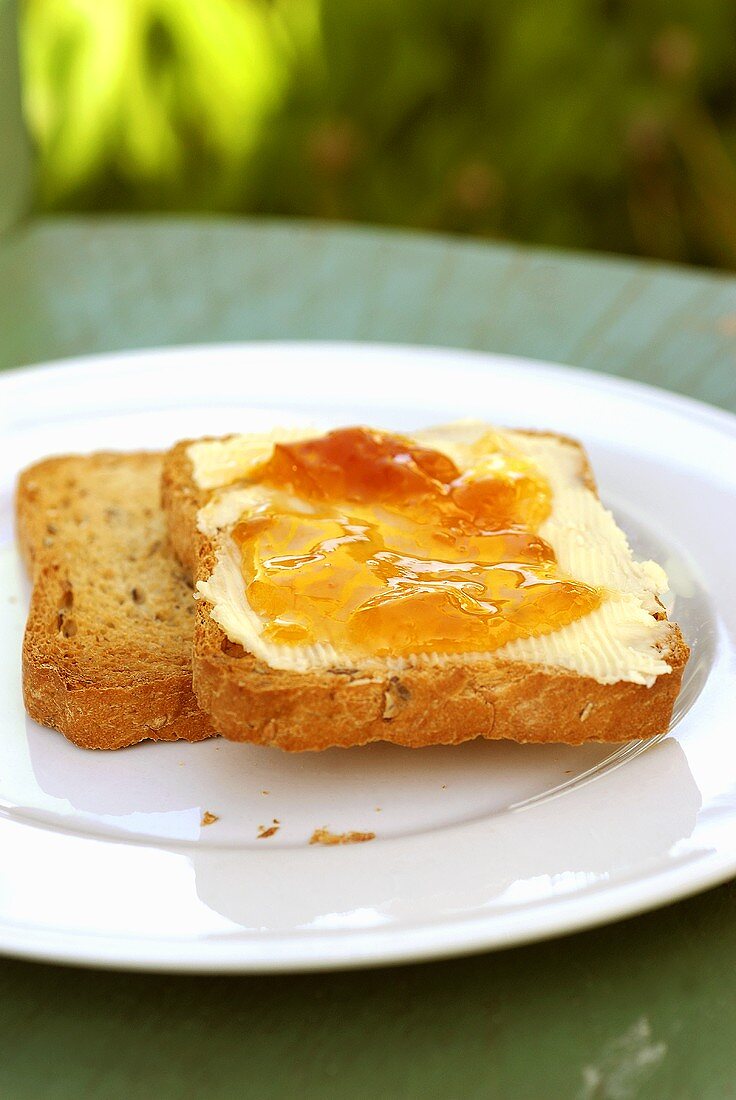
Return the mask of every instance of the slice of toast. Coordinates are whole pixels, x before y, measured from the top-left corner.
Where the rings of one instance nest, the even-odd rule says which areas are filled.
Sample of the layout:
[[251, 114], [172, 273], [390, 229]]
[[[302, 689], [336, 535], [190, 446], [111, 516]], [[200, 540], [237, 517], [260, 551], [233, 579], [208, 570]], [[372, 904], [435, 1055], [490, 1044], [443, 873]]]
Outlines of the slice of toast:
[[117, 749], [148, 739], [198, 741], [215, 732], [192, 692], [191, 657], [194, 605], [191, 588], [170, 547], [158, 497], [163, 456], [153, 453], [100, 453], [95, 455], [51, 457], [25, 470], [19, 477], [16, 499], [17, 537], [33, 586], [23, 646], [23, 691], [27, 713], [40, 724], [56, 728], [75, 744], [88, 748]]
[[[664, 625], [660, 656], [667, 672], [648, 685], [625, 680], [608, 684], [564, 667], [489, 654], [475, 660], [461, 657], [394, 671], [362, 668], [355, 661], [348, 667], [317, 668], [305, 671], [274, 667], [229, 638], [211, 616], [212, 605], [204, 597], [198, 601], [193, 650], [193, 682], [198, 701], [228, 739], [273, 745], [289, 751], [316, 750], [383, 740], [410, 747], [459, 743], [476, 737], [575, 744], [587, 741], [619, 742], [658, 735], [667, 730], [689, 651], [676, 624]], [[199, 532], [196, 518], [213, 494], [197, 485], [189, 452], [192, 441], [182, 441], [165, 456], [161, 495], [175, 552], [195, 583], [209, 580], [218, 562], [218, 543]], [[576, 449], [578, 482], [598, 497], [584, 448], [574, 441], [553, 434], [538, 433]], [[657, 604], [651, 617], [667, 621]]]

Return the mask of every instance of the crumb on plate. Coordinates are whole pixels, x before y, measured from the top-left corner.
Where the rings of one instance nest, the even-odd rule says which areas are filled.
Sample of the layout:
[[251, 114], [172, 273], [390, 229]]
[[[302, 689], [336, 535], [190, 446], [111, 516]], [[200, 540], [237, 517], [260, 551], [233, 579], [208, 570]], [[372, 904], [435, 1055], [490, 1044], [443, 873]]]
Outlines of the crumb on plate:
[[343, 833], [333, 833], [325, 827], [321, 828], [315, 829], [309, 841], [310, 845], [318, 844], [330, 846], [365, 842], [375, 839], [375, 832], [365, 832], [351, 831]]

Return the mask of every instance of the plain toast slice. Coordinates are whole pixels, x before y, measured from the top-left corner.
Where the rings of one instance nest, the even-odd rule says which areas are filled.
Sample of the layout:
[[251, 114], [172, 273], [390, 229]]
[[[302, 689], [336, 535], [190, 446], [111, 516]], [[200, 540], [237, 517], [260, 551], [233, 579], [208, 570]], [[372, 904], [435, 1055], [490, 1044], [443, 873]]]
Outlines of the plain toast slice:
[[[289, 751], [316, 750], [383, 740], [409, 747], [458, 743], [478, 737], [542, 743], [618, 742], [655, 736], [667, 730], [689, 651], [676, 624], [670, 624], [662, 656], [672, 671], [658, 677], [652, 686], [626, 681], [606, 684], [568, 669], [493, 656], [473, 661], [458, 658], [441, 665], [402, 668], [401, 673], [346, 667], [300, 671], [274, 668], [229, 639], [210, 614], [211, 606], [204, 597], [198, 600], [193, 649], [193, 682], [198, 701], [228, 739], [273, 745]], [[212, 495], [195, 483], [189, 449], [193, 441], [181, 441], [165, 457], [162, 484], [162, 502], [175, 552], [195, 583], [210, 579], [217, 561], [217, 545], [198, 530], [196, 516]], [[549, 433], [538, 433], [577, 448], [579, 481], [595, 493], [595, 484], [585, 451], [578, 442]], [[665, 619], [663, 610], [654, 617]]]
[[214, 735], [209, 719], [200, 709], [192, 690], [191, 659], [194, 606], [191, 588], [170, 546], [159, 500], [162, 455], [140, 452], [53, 457], [38, 463], [20, 474], [16, 498], [17, 536], [33, 587], [23, 646], [23, 695], [28, 715], [43, 725], [53, 727], [82, 748], [117, 749], [148, 739], [197, 741]]

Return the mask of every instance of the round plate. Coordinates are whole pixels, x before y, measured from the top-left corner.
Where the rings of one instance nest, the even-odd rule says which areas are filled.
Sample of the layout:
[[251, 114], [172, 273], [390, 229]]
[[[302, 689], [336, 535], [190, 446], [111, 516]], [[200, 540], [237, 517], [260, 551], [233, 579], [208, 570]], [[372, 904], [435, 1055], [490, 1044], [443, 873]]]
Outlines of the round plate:
[[[736, 653], [736, 593], [731, 562], [736, 536], [736, 419], [727, 414], [644, 386], [541, 363], [446, 350], [339, 344], [257, 344], [187, 348], [109, 356], [14, 372], [0, 379], [2, 438], [2, 751], [0, 755], [0, 949], [17, 955], [69, 962], [167, 970], [246, 971], [313, 969], [417, 960], [530, 941], [631, 914], [707, 887], [736, 873], [736, 743], [733, 736]], [[470, 415], [510, 426], [547, 428], [579, 437], [589, 450], [602, 493], [640, 555], [656, 557], [671, 575], [672, 609], [693, 649], [671, 733], [654, 744], [569, 747], [483, 742], [415, 751], [384, 745], [299, 756], [218, 740], [197, 744], [147, 744], [115, 753], [83, 751], [25, 718], [21, 697], [20, 649], [28, 592], [12, 542], [12, 489], [19, 468], [51, 452], [164, 447], [181, 437], [306, 423], [321, 426], [358, 422], [407, 429]], [[308, 845], [319, 828], [376, 833], [372, 842], [330, 848]], [[270, 838], [257, 835], [276, 820], [280, 828]], [[205, 810], [219, 819], [202, 828]]]

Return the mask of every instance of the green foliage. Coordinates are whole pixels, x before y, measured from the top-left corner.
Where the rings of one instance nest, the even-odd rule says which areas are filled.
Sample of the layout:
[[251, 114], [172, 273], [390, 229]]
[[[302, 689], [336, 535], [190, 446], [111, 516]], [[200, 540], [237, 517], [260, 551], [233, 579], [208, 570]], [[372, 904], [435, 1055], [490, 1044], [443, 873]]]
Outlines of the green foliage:
[[510, 5], [477, 0], [25, 0], [24, 39], [28, 115], [42, 154], [42, 204], [51, 209], [204, 209], [312, 216], [451, 230], [489, 236], [736, 266], [736, 14], [730, 0], [522, 0]]

